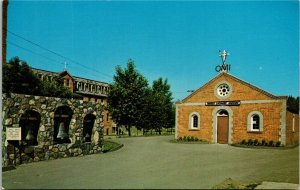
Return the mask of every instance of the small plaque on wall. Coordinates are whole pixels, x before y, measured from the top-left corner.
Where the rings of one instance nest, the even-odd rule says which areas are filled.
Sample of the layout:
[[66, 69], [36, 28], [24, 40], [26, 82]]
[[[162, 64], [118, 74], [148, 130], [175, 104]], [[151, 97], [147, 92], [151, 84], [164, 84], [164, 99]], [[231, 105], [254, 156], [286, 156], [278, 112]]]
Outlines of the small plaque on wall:
[[21, 128], [19, 127], [17, 128], [6, 128], [6, 140], [21, 140]]

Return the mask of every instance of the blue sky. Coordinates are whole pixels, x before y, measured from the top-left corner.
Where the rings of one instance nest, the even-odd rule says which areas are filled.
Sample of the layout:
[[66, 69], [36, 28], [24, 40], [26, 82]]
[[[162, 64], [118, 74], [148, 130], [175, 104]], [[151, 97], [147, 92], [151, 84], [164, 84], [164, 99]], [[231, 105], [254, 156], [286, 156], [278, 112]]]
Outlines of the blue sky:
[[[160, 77], [167, 78], [172, 90], [174, 100], [182, 99], [189, 94], [186, 90], [196, 90], [218, 74], [215, 70], [215, 66], [221, 64], [219, 50], [226, 49], [230, 54], [226, 62], [231, 65], [230, 74], [257, 86], [275, 95], [288, 95], [299, 96], [299, 2], [295, 1], [191, 1], [187, 2], [179, 1], [175, 2], [165, 1], [63, 1], [10, 1], [8, 8], [8, 34], [7, 59], [18, 56], [32, 67], [53, 71], [62, 71], [64, 67], [64, 61], [68, 63], [67, 70], [73, 75], [111, 83], [117, 64], [125, 68], [128, 58], [134, 59], [137, 70], [147, 78], [150, 84]], [[26, 40], [33, 42], [63, 56], [59, 56], [30, 43]]]

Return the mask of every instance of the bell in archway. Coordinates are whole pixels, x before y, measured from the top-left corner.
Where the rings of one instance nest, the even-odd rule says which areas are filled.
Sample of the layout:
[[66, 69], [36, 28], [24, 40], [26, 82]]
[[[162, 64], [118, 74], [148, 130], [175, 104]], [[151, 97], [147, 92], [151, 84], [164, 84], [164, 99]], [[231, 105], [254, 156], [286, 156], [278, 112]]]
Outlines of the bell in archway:
[[67, 138], [67, 135], [65, 131], [64, 123], [62, 121], [59, 126], [59, 130], [58, 133], [57, 138], [64, 139], [66, 136]]
[[27, 132], [27, 134], [25, 138], [25, 140], [31, 141], [35, 139], [34, 134], [33, 136], [32, 131], [30, 128]]

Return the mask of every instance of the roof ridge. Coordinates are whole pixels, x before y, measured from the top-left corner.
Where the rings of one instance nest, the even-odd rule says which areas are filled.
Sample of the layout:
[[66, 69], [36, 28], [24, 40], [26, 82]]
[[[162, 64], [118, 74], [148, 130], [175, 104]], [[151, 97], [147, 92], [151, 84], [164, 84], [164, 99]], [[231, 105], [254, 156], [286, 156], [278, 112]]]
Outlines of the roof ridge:
[[263, 94], [275, 99], [279, 99], [281, 98], [277, 96], [262, 89], [261, 88], [254, 85], [241, 79], [240, 79], [237, 77], [227, 73], [223, 73], [242, 83], [245, 85], [247, 85], [247, 86], [256, 90], [262, 93], [263, 93]]
[[182, 102], [184, 102], [192, 96], [207, 86], [207, 85], [216, 80], [222, 76], [228, 76], [232, 78], [232, 79], [237, 81], [257, 91], [258, 91], [263, 94], [271, 98], [276, 99], [281, 99], [281, 97], [280, 96], [276, 96], [256, 86], [239, 78], [227, 73], [223, 72], [222, 72], [207, 82], [196, 90], [181, 101]]
[[205, 87], [210, 83], [217, 79], [219, 77], [225, 73], [221, 73], [211, 79], [203, 85], [189, 95], [180, 102], [183, 102], [192, 96], [199, 91]]

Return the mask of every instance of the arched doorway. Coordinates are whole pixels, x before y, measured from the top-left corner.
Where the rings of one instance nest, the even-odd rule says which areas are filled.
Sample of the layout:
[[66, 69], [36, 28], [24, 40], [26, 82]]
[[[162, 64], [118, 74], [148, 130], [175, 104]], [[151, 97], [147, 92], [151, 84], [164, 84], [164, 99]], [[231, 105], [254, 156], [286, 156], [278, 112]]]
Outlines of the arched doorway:
[[217, 143], [222, 144], [228, 144], [229, 125], [229, 115], [227, 111], [225, 110], [219, 110], [217, 114]]
[[92, 132], [92, 131], [96, 117], [92, 114], [88, 114], [84, 117], [83, 126], [83, 141], [86, 142], [91, 142]]
[[69, 143], [71, 142], [69, 138], [69, 126], [73, 113], [73, 111], [67, 106], [62, 106], [57, 108], [54, 114], [54, 133], [53, 144]]

